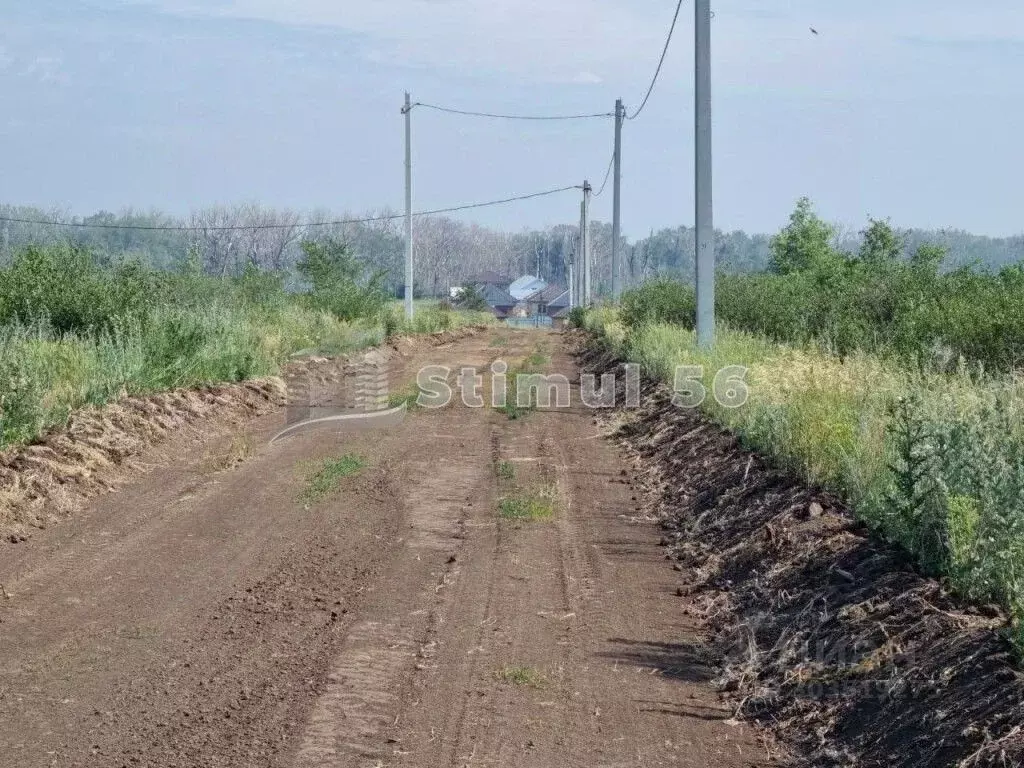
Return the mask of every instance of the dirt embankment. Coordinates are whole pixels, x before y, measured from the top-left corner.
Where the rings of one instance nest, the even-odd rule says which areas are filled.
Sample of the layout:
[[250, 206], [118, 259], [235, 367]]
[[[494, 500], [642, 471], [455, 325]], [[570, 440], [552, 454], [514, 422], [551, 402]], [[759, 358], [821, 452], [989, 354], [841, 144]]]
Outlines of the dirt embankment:
[[[838, 498], [808, 486], [742, 447], [737, 439], [694, 411], [674, 408], [668, 388], [647, 382], [641, 410], [631, 414], [617, 436], [633, 459], [636, 483], [647, 511], [663, 522], [667, 552], [689, 585], [679, 591], [704, 621], [725, 661], [718, 682], [735, 707], [737, 718], [755, 721], [772, 731], [815, 766], [1024, 766], [1024, 683], [1002, 631], [1007, 622], [999, 610], [968, 605], [954, 598], [939, 582], [919, 575], [901, 552], [870, 535]], [[585, 369], [598, 374], [615, 370], [618, 362], [596, 347], [581, 351]]]
[[[277, 411], [286, 405], [288, 394], [283, 378], [273, 377], [254, 381], [163, 393], [142, 397], [127, 397], [103, 407], [84, 409], [73, 414], [64, 427], [52, 430], [32, 445], [0, 450], [0, 544], [24, 542], [32, 531], [47, 527], [75, 513], [87, 499], [114, 490], [128, 480], [146, 473], [149, 467], [139, 459], [142, 452], [174, 435], [197, 438], [228, 431], [238, 423]], [[479, 328], [471, 327], [419, 337], [402, 337], [373, 351], [356, 353], [357, 358], [371, 353], [380, 359], [408, 355], [421, 348], [449, 343], [478, 332]], [[337, 361], [316, 358], [290, 363], [283, 374], [335, 366]]]

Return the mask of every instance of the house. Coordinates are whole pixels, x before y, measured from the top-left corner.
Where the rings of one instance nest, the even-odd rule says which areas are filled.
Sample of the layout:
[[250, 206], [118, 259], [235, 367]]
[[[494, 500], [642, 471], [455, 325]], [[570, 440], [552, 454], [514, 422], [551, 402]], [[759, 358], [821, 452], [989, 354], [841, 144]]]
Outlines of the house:
[[542, 278], [527, 275], [519, 278], [509, 285], [508, 291], [516, 301], [522, 301], [547, 287], [547, 283]]
[[564, 288], [557, 285], [551, 285], [539, 290], [517, 302], [511, 314], [510, 323], [523, 327], [544, 327], [556, 325], [555, 318], [567, 316], [569, 308], [569, 292]]
[[504, 319], [511, 316], [517, 303], [515, 299], [505, 290], [497, 286], [488, 284], [476, 286], [478, 291], [498, 319]]
[[506, 291], [512, 282], [512, 278], [493, 271], [488, 270], [483, 272], [468, 276], [463, 279], [460, 285], [451, 287], [449, 291], [451, 300], [457, 300], [460, 295], [465, 288], [470, 286], [474, 287], [479, 291], [488, 286], [496, 288], [502, 291]]
[[537, 315], [552, 317], [560, 311], [569, 307], [569, 294], [568, 290], [556, 284], [552, 284], [538, 291], [526, 298], [523, 302], [526, 306], [528, 315], [532, 316]]

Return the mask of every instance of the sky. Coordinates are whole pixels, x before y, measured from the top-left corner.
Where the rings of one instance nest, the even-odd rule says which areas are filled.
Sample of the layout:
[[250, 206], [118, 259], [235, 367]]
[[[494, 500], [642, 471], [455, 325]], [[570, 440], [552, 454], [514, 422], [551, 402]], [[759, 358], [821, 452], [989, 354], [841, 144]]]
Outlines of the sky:
[[[360, 212], [404, 205], [404, 123], [400, 110], [405, 89], [418, 101], [477, 111], [541, 114], [612, 112], [617, 97], [635, 110], [650, 82], [677, 2], [673, 0], [24, 0], [0, 0], [0, 202], [56, 206], [81, 214], [131, 207], [181, 213], [210, 204], [258, 201], [276, 207]], [[872, 216], [905, 227], [951, 227], [995, 236], [1024, 233], [1024, 3], [1007, 0], [971, 4], [946, 0], [763, 0], [717, 0], [713, 25], [715, 223], [719, 228], [771, 233], [783, 226], [798, 197], [810, 196], [823, 216], [856, 231]], [[507, 122], [442, 114], [417, 108], [413, 113], [415, 209], [420, 210], [505, 198], [604, 178], [612, 150], [612, 119], [547, 123]], [[645, 111], [623, 129], [623, 231], [636, 239], [657, 228], [693, 224], [693, 5], [686, 0], [661, 79]], [[459, 215], [466, 220], [511, 230], [578, 221], [579, 195], [574, 192]], [[594, 201], [594, 218], [611, 220], [611, 190]]]

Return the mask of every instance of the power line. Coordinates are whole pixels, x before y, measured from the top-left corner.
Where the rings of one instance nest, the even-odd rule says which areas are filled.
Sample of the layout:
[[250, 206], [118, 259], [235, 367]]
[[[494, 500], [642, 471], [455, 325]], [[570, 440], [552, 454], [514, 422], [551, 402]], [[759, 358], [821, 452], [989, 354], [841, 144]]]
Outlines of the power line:
[[602, 194], [606, 187], [611, 174], [615, 159], [615, 153], [613, 152], [603, 181], [599, 191], [593, 194], [594, 199]]
[[573, 114], [569, 115], [525, 115], [503, 114], [462, 110], [425, 103], [418, 102], [413, 105], [446, 113], [468, 116], [498, 119], [537, 121], [562, 121], [614, 117], [614, 113]]
[[631, 115], [626, 118], [632, 120], [636, 119], [646, 106], [652, 94], [661, 72], [672, 40], [683, 2], [683, 0], [679, 0], [660, 60], [648, 90], [639, 108]]
[[[113, 229], [118, 230], [186, 232], [209, 231], [248, 231], [288, 229], [294, 227], [313, 228], [396, 220], [403, 218], [405, 214], [391, 214], [380, 216], [309, 223], [217, 226], [175, 226], [102, 224], [98, 223], [43, 221], [0, 216], [0, 222], [71, 228]], [[549, 196], [572, 190], [581, 189], [580, 185], [573, 185], [555, 189], [491, 201], [417, 212], [412, 216], [420, 217], [482, 208]]]

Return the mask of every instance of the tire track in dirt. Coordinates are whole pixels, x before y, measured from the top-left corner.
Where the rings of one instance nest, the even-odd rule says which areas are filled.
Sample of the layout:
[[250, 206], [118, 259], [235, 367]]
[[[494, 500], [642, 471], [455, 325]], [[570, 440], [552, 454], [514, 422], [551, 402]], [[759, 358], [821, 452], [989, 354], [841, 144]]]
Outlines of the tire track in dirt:
[[[569, 412], [535, 412], [511, 423], [502, 413], [488, 413], [492, 426], [492, 462], [508, 461], [517, 470], [514, 483], [500, 482], [498, 497], [525, 488], [554, 484], [559, 491], [552, 521], [520, 522], [498, 519], [497, 505], [473, 513], [465, 557], [437, 642], [439, 668], [425, 673], [414, 695], [406, 698], [393, 738], [402, 746], [385, 766], [464, 768], [468, 766], [717, 766], [762, 765], [765, 753], [751, 731], [724, 723], [729, 715], [707, 683], [713, 661], [691, 623], [676, 612], [675, 574], [665, 563], [653, 525], [635, 523], [636, 505], [622, 479], [623, 463], [614, 448], [599, 434], [591, 413], [582, 409]], [[557, 349], [552, 368], [574, 376], [576, 369], [555, 335], [546, 337]], [[538, 678], [520, 685], [501, 676], [511, 668]], [[705, 653], [700, 659], [683, 658], [682, 648]]]
[[[355, 758], [385, 763], [401, 750], [401, 740], [390, 733], [401, 719], [400, 703], [404, 691], [414, 687], [417, 674], [435, 669], [437, 637], [445, 620], [444, 602], [451, 583], [459, 577], [459, 563], [469, 521], [476, 505], [487, 506], [492, 501], [493, 479], [487, 424], [479, 413], [457, 406], [438, 412], [413, 412], [410, 429], [445, 447], [444, 454], [424, 449], [421, 441], [395, 458], [391, 465], [401, 467], [402, 482], [393, 491], [403, 509], [403, 529], [397, 550], [387, 569], [387, 583], [380, 586], [332, 664], [327, 690], [318, 700], [293, 765], [300, 767], [352, 765]], [[459, 358], [460, 364], [451, 366], [450, 386], [463, 366], [483, 368], [494, 358], [484, 349]]]

